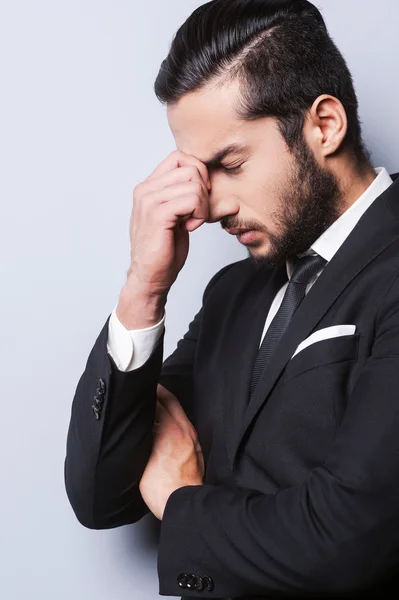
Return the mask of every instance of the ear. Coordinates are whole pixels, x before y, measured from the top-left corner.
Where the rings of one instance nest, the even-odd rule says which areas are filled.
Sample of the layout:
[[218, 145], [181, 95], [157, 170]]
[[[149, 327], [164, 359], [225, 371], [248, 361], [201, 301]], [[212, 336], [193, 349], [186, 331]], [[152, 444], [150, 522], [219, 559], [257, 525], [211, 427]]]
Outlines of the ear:
[[335, 153], [341, 147], [347, 131], [347, 119], [346, 112], [340, 100], [330, 95], [325, 94], [318, 97], [314, 102], [308, 113], [306, 123], [308, 141], [316, 155], [325, 158]]

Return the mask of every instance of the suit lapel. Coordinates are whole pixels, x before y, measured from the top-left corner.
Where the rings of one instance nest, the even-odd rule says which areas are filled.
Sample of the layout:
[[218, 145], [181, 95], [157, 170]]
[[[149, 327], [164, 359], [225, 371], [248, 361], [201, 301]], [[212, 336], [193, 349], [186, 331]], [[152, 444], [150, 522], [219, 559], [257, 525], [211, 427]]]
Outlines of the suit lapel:
[[223, 366], [221, 375], [222, 381], [220, 396], [222, 400], [224, 433], [229, 457], [232, 458], [242, 423], [248, 399], [250, 382], [253, 366], [259, 346], [265, 322], [265, 317], [277, 292], [288, 280], [286, 265], [274, 270], [258, 269], [250, 262], [248, 277], [239, 286], [239, 292], [234, 298], [233, 303], [228, 305], [230, 325], [227, 332], [227, 339], [222, 343], [226, 353], [223, 357]]
[[[337, 298], [358, 274], [375, 258], [391, 244], [399, 238], [399, 180], [395, 177], [396, 181], [375, 201], [361, 218], [351, 233], [325, 268], [296, 311], [276, 350], [260, 378], [248, 405], [246, 401], [248, 397], [250, 378], [258, 349], [266, 315], [276, 293], [284, 281], [284, 269], [273, 270], [269, 283], [263, 293], [258, 292], [261, 282], [257, 277], [250, 300], [244, 303], [243, 309], [237, 316], [237, 322], [232, 322], [231, 330], [235, 330], [230, 339], [232, 349], [230, 353], [231, 366], [226, 366], [224, 394], [231, 394], [224, 398], [225, 406], [233, 412], [223, 420], [230, 425], [229, 430], [225, 432], [229, 445], [229, 453], [232, 469], [241, 442], [248, 428], [268, 398], [283, 370], [300, 342], [309, 336]], [[244, 398], [245, 411], [239, 408]], [[242, 348], [241, 352], [237, 352], [237, 348]], [[250, 327], [254, 327], [253, 331], [249, 332]]]

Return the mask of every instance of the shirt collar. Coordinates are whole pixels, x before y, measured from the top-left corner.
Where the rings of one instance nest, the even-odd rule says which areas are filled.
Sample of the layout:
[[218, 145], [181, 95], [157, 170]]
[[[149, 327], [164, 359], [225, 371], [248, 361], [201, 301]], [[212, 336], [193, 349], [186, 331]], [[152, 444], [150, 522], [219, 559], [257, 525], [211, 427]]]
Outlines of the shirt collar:
[[[370, 185], [358, 199], [317, 239], [307, 251], [298, 256], [313, 255], [318, 254], [329, 262], [356, 225], [360, 218], [373, 202], [391, 185], [393, 181], [387, 171], [384, 167], [379, 167], [374, 169], [377, 176]], [[291, 279], [294, 267], [293, 261], [287, 259], [286, 264], [288, 278]]]

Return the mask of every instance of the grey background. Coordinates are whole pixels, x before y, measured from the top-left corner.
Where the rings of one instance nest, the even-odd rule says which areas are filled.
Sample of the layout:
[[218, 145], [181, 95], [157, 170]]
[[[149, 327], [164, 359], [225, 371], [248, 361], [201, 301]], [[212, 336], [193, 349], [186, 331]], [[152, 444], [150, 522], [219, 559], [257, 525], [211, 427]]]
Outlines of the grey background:
[[[1, 472], [0, 597], [5, 600], [32, 598], [66, 600], [153, 599], [159, 597], [156, 564], [159, 521], [150, 514], [137, 524], [106, 531], [87, 530], [77, 522], [66, 498], [63, 475], [66, 436], [73, 393], [95, 339], [116, 302], [128, 268], [129, 250], [128, 228], [134, 186], [145, 177], [175, 148], [164, 110], [153, 94], [153, 82], [176, 29], [200, 2], [192, 0], [149, 1], [105, 0], [0, 0], [0, 93], [1, 303], [1, 429], [0, 442]], [[399, 50], [397, 0], [325, 0], [317, 3], [354, 76], [367, 143], [373, 152], [374, 166], [385, 166], [392, 172], [399, 170], [398, 110], [399, 98], [397, 73]], [[245, 249], [216, 223], [192, 232], [189, 257], [168, 298], [164, 357], [170, 354], [200, 305], [204, 285], [221, 266], [247, 256]]]

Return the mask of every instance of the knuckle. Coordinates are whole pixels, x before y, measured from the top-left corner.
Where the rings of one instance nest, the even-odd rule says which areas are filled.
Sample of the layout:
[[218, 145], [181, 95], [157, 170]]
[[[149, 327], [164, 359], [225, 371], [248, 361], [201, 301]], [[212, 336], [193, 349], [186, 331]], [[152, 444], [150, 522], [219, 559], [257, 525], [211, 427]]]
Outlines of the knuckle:
[[196, 177], [199, 175], [199, 171], [197, 167], [195, 165], [191, 165], [187, 167], [189, 173], [191, 177]]
[[174, 163], [174, 161], [183, 161], [184, 159], [184, 155], [180, 150], [176, 149], [171, 153], [170, 157]]
[[135, 187], [133, 192], [133, 196], [136, 198], [140, 198], [142, 196], [143, 190], [143, 182], [139, 182]]
[[191, 196], [192, 200], [197, 204], [200, 203], [201, 199], [201, 195], [200, 192], [194, 190]]
[[193, 183], [194, 188], [197, 193], [202, 194], [203, 188], [203, 187], [200, 181], [199, 180], [195, 180]]

